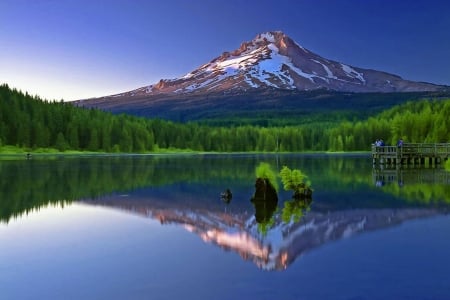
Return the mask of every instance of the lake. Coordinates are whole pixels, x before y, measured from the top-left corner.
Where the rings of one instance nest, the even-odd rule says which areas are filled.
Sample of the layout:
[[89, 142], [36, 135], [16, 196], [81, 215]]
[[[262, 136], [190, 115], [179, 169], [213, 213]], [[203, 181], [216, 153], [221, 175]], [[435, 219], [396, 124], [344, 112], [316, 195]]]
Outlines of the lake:
[[[450, 299], [450, 173], [440, 168], [413, 168], [385, 169], [373, 168], [370, 155], [328, 155], [324, 154], [258, 155], [151, 155], [64, 157], [0, 160], [0, 299]], [[256, 167], [267, 162], [276, 173], [285, 165], [292, 169], [299, 169], [308, 176], [314, 191], [310, 200], [292, 200], [292, 192], [284, 190], [280, 180], [277, 184], [277, 200], [250, 201], [255, 194]], [[232, 192], [232, 198], [220, 198], [226, 188]]]

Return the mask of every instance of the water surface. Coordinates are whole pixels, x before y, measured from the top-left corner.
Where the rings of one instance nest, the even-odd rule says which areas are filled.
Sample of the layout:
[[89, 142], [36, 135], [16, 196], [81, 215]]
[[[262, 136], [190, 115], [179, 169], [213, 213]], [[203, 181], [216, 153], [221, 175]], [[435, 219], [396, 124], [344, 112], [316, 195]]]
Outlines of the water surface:
[[[205, 155], [198, 156], [118, 156], [17, 160], [0, 160], [0, 288], [2, 299], [325, 299], [448, 299], [450, 295], [450, 219], [447, 214], [450, 201], [450, 175], [442, 169], [373, 169], [370, 158], [364, 155]], [[314, 189], [312, 201], [296, 201], [279, 185], [277, 202], [250, 202], [255, 190], [255, 168], [262, 162], [269, 163], [276, 172], [284, 165], [301, 170], [308, 175]], [[219, 195], [228, 188], [233, 192], [231, 201], [224, 201]]]

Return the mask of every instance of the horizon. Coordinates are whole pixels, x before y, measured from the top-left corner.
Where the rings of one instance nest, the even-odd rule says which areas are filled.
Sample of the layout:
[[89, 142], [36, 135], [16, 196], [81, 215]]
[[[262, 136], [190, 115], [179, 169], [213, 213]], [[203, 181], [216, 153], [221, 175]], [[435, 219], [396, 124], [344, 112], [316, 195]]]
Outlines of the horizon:
[[234, 0], [226, 4], [216, 1], [199, 1], [189, 2], [178, 0], [150, 3], [146, 1], [64, 1], [43, 0], [30, 3], [24, 0], [5, 0], [0, 3], [0, 35], [2, 42], [0, 49], [0, 83], [48, 100], [74, 100], [98, 97], [120, 93], [156, 83], [161, 79], [179, 78], [226, 52], [237, 49], [242, 42], [250, 41], [259, 34], [268, 31], [282, 31], [300, 45], [325, 58], [361, 68], [378, 70], [398, 75], [404, 79], [450, 86], [450, 58], [450, 40], [444, 38], [450, 29], [450, 4], [440, 0], [399, 3], [383, 0], [364, 2], [354, 0], [342, 1], [300, 1], [293, 4], [289, 0], [278, 1], [276, 6], [272, 6], [270, 1], [249, 1], [244, 3]]

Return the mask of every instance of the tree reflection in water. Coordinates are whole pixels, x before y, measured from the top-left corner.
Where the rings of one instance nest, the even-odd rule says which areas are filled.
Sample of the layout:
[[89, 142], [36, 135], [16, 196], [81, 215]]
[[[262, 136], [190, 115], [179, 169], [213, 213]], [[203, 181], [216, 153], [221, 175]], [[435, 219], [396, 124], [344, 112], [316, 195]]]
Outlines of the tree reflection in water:
[[294, 198], [289, 201], [285, 201], [284, 204], [281, 215], [282, 221], [286, 223], [294, 222], [295, 223], [299, 222], [306, 212], [310, 211], [310, 206], [312, 202], [312, 197], [307, 197], [309, 198], [297, 199]]
[[278, 196], [276, 191], [268, 179], [258, 178], [255, 184], [255, 193], [251, 199], [251, 201], [255, 209], [255, 220], [258, 224], [258, 230], [263, 236], [267, 235], [268, 231], [274, 226], [277, 220], [281, 217], [280, 221], [287, 224], [292, 222], [296, 223], [299, 222], [306, 212], [310, 210], [310, 206], [312, 202], [312, 196], [302, 197], [296, 197], [284, 202], [281, 211], [281, 215], [277, 213], [279, 211], [278, 206]]
[[285, 202], [280, 214], [278, 207], [278, 195], [276, 190], [269, 179], [258, 177], [255, 183], [255, 192], [251, 200], [255, 210], [255, 221], [257, 225], [257, 229], [260, 235], [267, 240], [268, 244], [262, 242], [261, 246], [268, 245], [268, 251], [267, 255], [262, 257], [256, 262], [261, 268], [278, 269], [284, 269], [295, 259], [289, 251], [289, 247], [285, 248], [270, 241], [274, 238], [267, 235], [269, 232], [273, 235], [283, 234], [290, 227], [300, 222], [306, 211], [308, 211], [312, 201], [311, 193], [307, 194], [302, 193], [301, 196], [296, 189], [291, 200]]
[[257, 178], [255, 185], [255, 192], [251, 200], [255, 208], [255, 218], [258, 225], [258, 229], [263, 235], [267, 235], [267, 231], [274, 223], [274, 212], [276, 211], [278, 202], [278, 197], [277, 193], [275, 189], [268, 178]]
[[[265, 191], [256, 191], [251, 202], [253, 180], [262, 176], [254, 175], [255, 166], [261, 161], [259, 157], [219, 156], [168, 157], [144, 156], [37, 159], [18, 161], [0, 161], [0, 223], [48, 205], [65, 205], [75, 201], [81, 201], [87, 205], [103, 206], [161, 221], [163, 225], [178, 225], [197, 235], [206, 242], [237, 253], [264, 270], [283, 270], [303, 254], [329, 242], [376, 229], [384, 229], [409, 220], [447, 213], [450, 200], [448, 177], [442, 177], [440, 170], [433, 171], [439, 181], [431, 183], [407, 181], [419, 172], [407, 169], [403, 174], [406, 183], [401, 187], [396, 184], [386, 184], [382, 189], [373, 187], [371, 168], [365, 168], [366, 160], [326, 156], [319, 159], [306, 159], [288, 156], [280, 156], [280, 165], [275, 160], [271, 161], [269, 166], [294, 165], [311, 174], [318, 192], [315, 196], [314, 207], [311, 198], [295, 199], [293, 194], [286, 196], [265, 186]], [[230, 188], [230, 197], [217, 199], [221, 191], [225, 191]]]
[[[276, 189], [271, 181], [276, 181], [274, 172], [270, 168], [269, 164], [261, 163], [256, 170], [256, 174], [272, 175], [265, 177], [257, 177], [255, 184], [255, 191], [254, 195], [251, 199], [255, 209], [255, 219], [258, 224], [258, 231], [264, 236], [266, 236], [270, 228], [274, 227], [276, 220], [275, 212], [277, 211], [278, 197]], [[291, 170], [285, 165], [280, 172], [280, 176], [285, 190], [289, 190], [293, 192], [292, 199], [284, 202], [284, 206], [281, 211], [281, 222], [288, 223], [292, 222], [296, 223], [300, 221], [306, 211], [309, 211], [312, 200], [312, 191], [309, 180], [307, 183], [307, 176], [299, 170]]]

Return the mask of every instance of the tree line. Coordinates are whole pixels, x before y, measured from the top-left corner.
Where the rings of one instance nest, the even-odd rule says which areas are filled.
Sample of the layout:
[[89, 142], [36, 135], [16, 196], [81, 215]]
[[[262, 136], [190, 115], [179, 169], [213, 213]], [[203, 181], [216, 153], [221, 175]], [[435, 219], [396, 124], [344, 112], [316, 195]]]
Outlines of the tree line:
[[397, 139], [402, 138], [407, 142], [450, 142], [450, 118], [450, 99], [440, 100], [425, 100], [410, 102], [395, 107], [362, 121], [344, 121], [333, 123], [328, 122], [309, 124], [269, 127], [246, 125], [213, 126], [196, 123], [177, 123], [165, 120], [140, 118], [123, 114], [116, 115], [98, 110], [80, 108], [66, 102], [47, 102], [37, 97], [10, 88], [6, 85], [0, 85], [0, 145], [13, 145], [29, 149], [46, 148], [55, 148], [61, 151], [70, 150], [140, 153], [156, 151], [160, 149], [189, 149], [195, 151], [239, 152], [256, 151], [268, 152], [327, 151], [355, 151], [368, 150], [375, 139], [381, 138], [393, 145]]
[[19, 147], [35, 149], [40, 148], [55, 148], [61, 151], [68, 150], [81, 150], [115, 152], [137, 152], [152, 151], [155, 143], [150, 122], [144, 119], [136, 118], [125, 115], [116, 116], [94, 109], [83, 109], [61, 101], [46, 102], [37, 97], [22, 93], [16, 90], [12, 90], [6, 85], [1, 85], [0, 90], [0, 145], [15, 145]]

